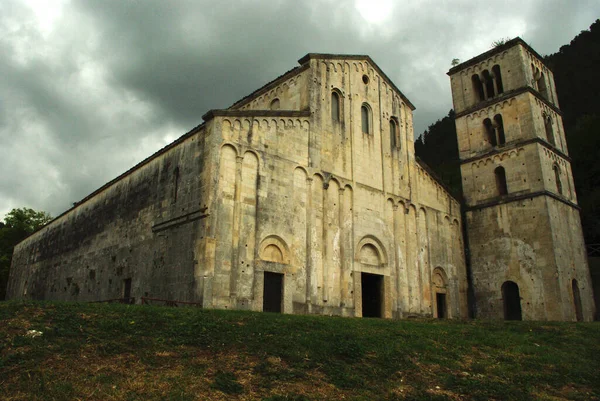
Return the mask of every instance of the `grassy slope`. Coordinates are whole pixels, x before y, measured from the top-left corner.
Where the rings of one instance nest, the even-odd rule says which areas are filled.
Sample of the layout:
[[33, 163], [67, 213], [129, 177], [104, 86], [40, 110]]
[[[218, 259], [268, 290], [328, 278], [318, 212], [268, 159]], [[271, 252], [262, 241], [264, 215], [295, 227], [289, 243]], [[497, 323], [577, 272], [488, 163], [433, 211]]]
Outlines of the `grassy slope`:
[[[19, 400], [54, 399], [118, 400], [266, 399], [271, 400], [374, 399], [485, 400], [574, 399], [581, 400], [600, 399], [600, 324], [503, 322], [401, 321], [282, 315], [243, 312], [140, 306], [63, 303], [36, 303], [0, 302], [0, 399]], [[43, 332], [42, 336], [32, 339], [24, 334], [33, 329]]]

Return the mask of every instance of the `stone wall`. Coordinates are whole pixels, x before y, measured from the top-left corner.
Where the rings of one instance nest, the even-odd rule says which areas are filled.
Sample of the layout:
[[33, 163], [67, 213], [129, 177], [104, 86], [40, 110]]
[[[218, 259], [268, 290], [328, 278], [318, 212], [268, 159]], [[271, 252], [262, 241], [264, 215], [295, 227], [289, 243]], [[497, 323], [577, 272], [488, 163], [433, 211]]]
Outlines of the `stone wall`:
[[203, 168], [203, 130], [198, 130], [114, 181], [106, 185], [15, 247], [7, 295], [9, 299], [20, 298], [89, 301], [123, 297], [125, 279], [131, 279], [131, 297], [144, 296], [185, 300], [197, 300], [197, 291], [194, 273], [196, 268], [195, 243], [202, 226], [203, 207], [199, 177]]
[[[438, 181], [414, 160], [413, 106], [368, 57], [311, 55], [301, 59], [302, 64], [226, 110], [212, 110], [204, 116], [205, 124], [98, 191], [16, 247], [9, 297], [14, 298], [93, 300], [123, 297], [124, 280], [131, 278], [133, 298], [142, 296], [200, 302], [206, 307], [263, 310], [264, 272], [283, 274], [281, 311], [287, 313], [316, 313], [361, 317], [365, 301], [364, 277], [376, 277], [381, 294], [369, 293], [368, 297], [380, 296], [381, 317], [431, 316], [466, 317], [466, 271], [459, 205]], [[362, 123], [363, 107], [368, 111], [368, 128]], [[332, 104], [334, 93], [339, 103], [335, 114]], [[437, 306], [437, 299], [443, 299], [447, 307]]]

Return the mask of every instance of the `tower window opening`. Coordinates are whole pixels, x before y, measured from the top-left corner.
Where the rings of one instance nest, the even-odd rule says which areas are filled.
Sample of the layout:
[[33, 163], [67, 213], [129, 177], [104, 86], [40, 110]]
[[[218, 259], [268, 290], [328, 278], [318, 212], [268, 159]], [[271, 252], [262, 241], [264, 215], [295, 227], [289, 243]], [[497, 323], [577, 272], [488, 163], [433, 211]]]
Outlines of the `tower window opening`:
[[544, 99], [549, 100], [548, 91], [548, 90], [545, 77], [543, 73], [541, 73], [539, 78], [538, 81], [538, 90], [540, 94]]
[[493, 73], [496, 84], [497, 93], [499, 94], [503, 93], [503, 86], [501, 74], [500, 67], [499, 65], [494, 65], [492, 69], [492, 73]]
[[392, 150], [396, 149], [398, 147], [397, 144], [398, 143], [397, 136], [397, 126], [395, 121], [392, 117], [389, 122], [390, 134], [390, 145]]
[[543, 115], [545, 131], [548, 142], [552, 145], [555, 146], [555, 141], [552, 124], [553, 125], [552, 119], [549, 114], [545, 114]]
[[365, 103], [361, 106], [361, 114], [362, 132], [365, 134], [371, 134], [371, 114], [369, 106]]
[[473, 90], [475, 99], [475, 102], [479, 102], [485, 100], [485, 97], [482, 83], [479, 76], [475, 73], [472, 77]]
[[506, 177], [505, 170], [501, 165], [494, 170], [495, 176], [497, 191], [500, 196], [507, 195], [508, 193]]
[[331, 118], [333, 122], [339, 122], [340, 120], [340, 99], [339, 94], [335, 91], [333, 91], [331, 95]]
[[560, 177], [560, 169], [558, 165], [556, 164], [554, 164], [553, 169], [554, 172], [556, 185], [558, 193], [561, 195], [563, 194], [562, 185]]
[[494, 97], [495, 95], [493, 78], [492, 77], [488, 70], [484, 70], [482, 74], [483, 76], [484, 83], [486, 92], [486, 99], [489, 99]]
[[497, 146], [496, 136], [494, 130], [493, 124], [489, 118], [486, 118], [483, 122], [487, 140], [493, 147]]
[[500, 145], [504, 145], [506, 141], [505, 136], [503, 122], [502, 115], [498, 114], [494, 116], [494, 121], [496, 128], [498, 136], [498, 144]]

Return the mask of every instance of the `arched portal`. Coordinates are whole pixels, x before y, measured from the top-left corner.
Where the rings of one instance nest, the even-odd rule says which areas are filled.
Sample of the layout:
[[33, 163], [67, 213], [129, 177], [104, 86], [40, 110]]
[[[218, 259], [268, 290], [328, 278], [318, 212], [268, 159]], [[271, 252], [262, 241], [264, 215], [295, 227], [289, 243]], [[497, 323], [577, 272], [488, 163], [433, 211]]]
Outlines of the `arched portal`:
[[449, 317], [448, 308], [447, 289], [448, 285], [447, 276], [443, 269], [441, 267], [437, 267], [433, 272], [432, 281], [432, 285], [435, 296], [434, 317], [440, 319], [444, 319]]
[[579, 288], [578, 287], [578, 283], [576, 279], [572, 279], [572, 286], [573, 298], [576, 315], [576, 320], [579, 321], [583, 321], [583, 317], [582, 306]]
[[501, 287], [504, 307], [504, 316], [505, 320], [522, 320], [522, 312], [521, 308], [520, 295], [518, 285], [514, 282], [510, 281], [506, 281]]

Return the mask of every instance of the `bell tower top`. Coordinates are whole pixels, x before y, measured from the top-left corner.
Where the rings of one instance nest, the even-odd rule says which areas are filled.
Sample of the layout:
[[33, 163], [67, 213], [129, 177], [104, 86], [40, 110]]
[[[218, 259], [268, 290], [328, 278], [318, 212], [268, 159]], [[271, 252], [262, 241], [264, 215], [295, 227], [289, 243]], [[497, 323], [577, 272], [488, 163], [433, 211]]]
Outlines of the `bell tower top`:
[[517, 37], [482, 54], [464, 62], [454, 67], [448, 71], [451, 81], [454, 105], [457, 115], [484, 107], [507, 96], [513, 96], [518, 93], [529, 90], [536, 93], [544, 101], [554, 108], [558, 108], [553, 74], [544, 62], [542, 57], [523, 40]]

